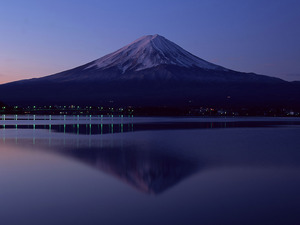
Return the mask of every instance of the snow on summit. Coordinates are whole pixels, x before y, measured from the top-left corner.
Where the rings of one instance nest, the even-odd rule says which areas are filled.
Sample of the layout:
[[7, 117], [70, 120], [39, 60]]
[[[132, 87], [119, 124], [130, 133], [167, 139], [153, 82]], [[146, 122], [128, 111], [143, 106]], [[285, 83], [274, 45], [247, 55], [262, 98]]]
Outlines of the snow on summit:
[[174, 43], [161, 36], [156, 34], [157, 35], [150, 35], [144, 36], [124, 47], [95, 61], [85, 69], [96, 67], [99, 69], [107, 69], [112, 67], [116, 67], [124, 73], [127, 71], [137, 71], [158, 66], [159, 65], [175, 65], [188, 68], [199, 67], [204, 69], [221, 70], [227, 70], [220, 66], [210, 63], [195, 56]]

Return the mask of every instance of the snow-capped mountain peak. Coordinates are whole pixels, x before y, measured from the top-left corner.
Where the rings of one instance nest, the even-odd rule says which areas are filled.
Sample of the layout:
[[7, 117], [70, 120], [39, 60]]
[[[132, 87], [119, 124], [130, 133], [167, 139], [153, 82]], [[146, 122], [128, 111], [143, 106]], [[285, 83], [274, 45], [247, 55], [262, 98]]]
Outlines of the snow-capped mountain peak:
[[140, 38], [120, 49], [97, 60], [93, 62], [86, 69], [94, 68], [95, 67], [98, 69], [107, 69], [112, 67], [116, 67], [124, 73], [127, 71], [138, 71], [158, 66], [159, 65], [175, 65], [188, 68], [199, 67], [204, 69], [221, 70], [227, 70], [220, 66], [210, 63], [195, 56], [174, 43], [159, 35], [155, 34], [156, 35], [150, 35], [144, 36]]

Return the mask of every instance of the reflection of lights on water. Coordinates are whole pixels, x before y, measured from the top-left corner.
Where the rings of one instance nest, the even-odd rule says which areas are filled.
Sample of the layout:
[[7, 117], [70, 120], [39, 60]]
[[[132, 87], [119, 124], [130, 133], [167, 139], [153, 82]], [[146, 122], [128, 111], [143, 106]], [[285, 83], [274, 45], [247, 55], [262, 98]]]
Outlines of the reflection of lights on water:
[[[73, 115], [68, 117], [68, 115], [61, 115], [57, 117], [53, 117], [53, 119], [51, 115], [26, 115], [22, 116], [18, 115], [13, 115], [9, 117], [2, 115], [2, 120], [9, 118], [9, 120], [18, 120], [7, 126], [4, 124], [0, 125], [4, 130], [10, 128], [17, 130], [23, 129], [30, 129], [35, 130], [40, 129], [44, 129], [50, 133], [54, 133], [59, 132], [66, 134], [69, 132], [79, 135], [84, 134], [82, 135], [104, 134], [108, 133], [112, 134], [116, 133], [133, 132], [134, 128], [133, 117], [132, 115], [128, 116], [129, 115], [94, 115]], [[41, 123], [36, 123], [35, 120], [44, 120], [42, 119], [51, 120], [58, 120], [62, 123], [52, 124], [52, 121]], [[28, 125], [20, 124], [22, 120], [25, 120], [29, 119], [34, 121], [28, 123]], [[69, 118], [75, 120], [73, 123], [68, 124], [67, 122], [62, 122], [69, 120]], [[89, 123], [85, 122], [84, 120], [88, 119], [90, 117]], [[98, 121], [95, 124], [91, 121]], [[125, 119], [129, 117], [131, 120]], [[75, 119], [79, 120], [77, 123]], [[102, 121], [100, 123], [100, 117]], [[210, 125], [213, 127], [213, 124]]]

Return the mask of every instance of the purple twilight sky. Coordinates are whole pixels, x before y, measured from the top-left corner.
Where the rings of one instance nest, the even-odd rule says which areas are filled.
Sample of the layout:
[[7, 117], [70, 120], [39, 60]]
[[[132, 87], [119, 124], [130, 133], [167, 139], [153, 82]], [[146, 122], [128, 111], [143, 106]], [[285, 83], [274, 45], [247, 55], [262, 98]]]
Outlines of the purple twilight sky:
[[237, 71], [252, 72], [278, 77], [288, 80], [300, 80], [300, 0], [226, 0], [154, 0], [150, 1], [134, 0], [112, 0], [108, 1], [96, 0], [26, 0], [2, 0], [0, 4], [0, 83], [48, 75], [76, 67], [101, 57], [127, 44], [144, 35], [151, 34], [159, 34], [174, 42], [199, 57], [211, 62]]

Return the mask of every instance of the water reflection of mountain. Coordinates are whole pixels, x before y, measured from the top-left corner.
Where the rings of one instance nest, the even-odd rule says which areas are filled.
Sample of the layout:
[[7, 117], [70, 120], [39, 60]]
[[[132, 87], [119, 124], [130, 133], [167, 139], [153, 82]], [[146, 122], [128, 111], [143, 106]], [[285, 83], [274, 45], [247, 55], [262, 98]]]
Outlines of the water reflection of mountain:
[[75, 139], [70, 139], [24, 138], [6, 138], [0, 139], [0, 145], [11, 145], [20, 147], [20, 150], [34, 150], [43, 151], [77, 161], [116, 178], [145, 193], [152, 194], [159, 194], [174, 186], [193, 174], [197, 172], [200, 167], [199, 161], [185, 154], [180, 154], [176, 151], [165, 149], [161, 149], [155, 145], [140, 146], [134, 142], [130, 144], [121, 144], [120, 140], [96, 139], [91, 143], [89, 138], [77, 139], [75, 135]]
[[[239, 130], [231, 129], [225, 132], [209, 132], [202, 136], [192, 132], [185, 135], [187, 129], [235, 127], [261, 127], [285, 125], [299, 125], [299, 121], [263, 121], [259, 122], [221, 122], [181, 123], [123, 124], [109, 124], [49, 125], [36, 125], [34, 129], [28, 125], [21, 125], [25, 128], [19, 131], [20, 125], [12, 130], [9, 126], [2, 130], [3, 135], [2, 142], [17, 145], [22, 147], [28, 145], [39, 150], [46, 149], [55, 154], [70, 158], [113, 176], [144, 192], [157, 194], [161, 193], [182, 181], [189, 176], [198, 172], [200, 168], [240, 166], [238, 167], [299, 167], [299, 152], [297, 148], [291, 147], [288, 155], [285, 150], [291, 143], [295, 143], [294, 131], [290, 131], [289, 135], [285, 135], [286, 140], [282, 141], [281, 132], [276, 132], [269, 130], [261, 136], [251, 132], [252, 136], [243, 136]], [[177, 130], [182, 130], [165, 137], [169, 140], [165, 143], [158, 143], [157, 139], [162, 133], [153, 133], [148, 138], [149, 132], [124, 135], [119, 134], [109, 135], [76, 135], [80, 134], [94, 134], [116, 133], [152, 130]], [[182, 138], [182, 145], [177, 147], [173, 142], [173, 138]], [[275, 146], [269, 140], [278, 141]], [[41, 127], [50, 131], [42, 131]], [[51, 132], [52, 130], [57, 131], [55, 134]], [[144, 142], [139, 141], [140, 137]], [[220, 144], [216, 144], [217, 139]]]
[[148, 151], [140, 150], [134, 147], [128, 147], [124, 148], [106, 148], [102, 149], [96, 148], [92, 148], [88, 149], [84, 148], [73, 150], [64, 151], [63, 154], [72, 157], [121, 180], [129, 184], [139, 190], [146, 193], [157, 194], [161, 193], [175, 185], [194, 173], [198, 171], [198, 165], [195, 161], [176, 155], [172, 155], [155, 151]]

